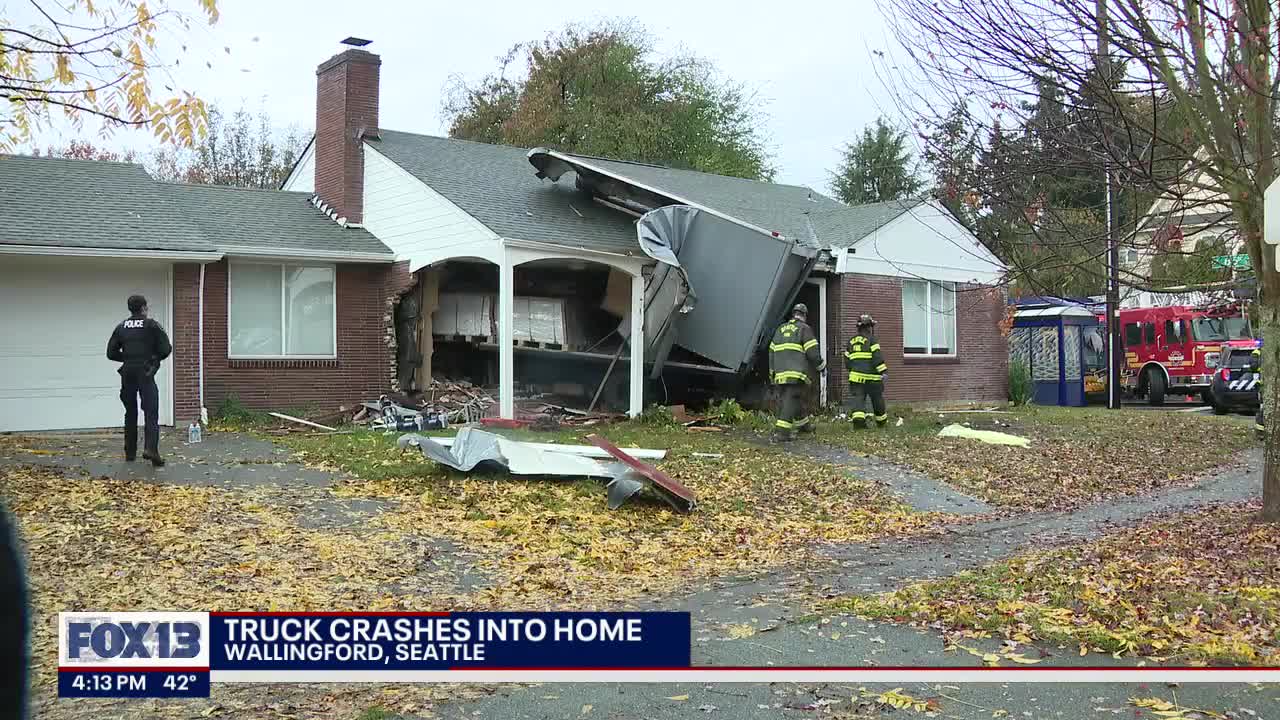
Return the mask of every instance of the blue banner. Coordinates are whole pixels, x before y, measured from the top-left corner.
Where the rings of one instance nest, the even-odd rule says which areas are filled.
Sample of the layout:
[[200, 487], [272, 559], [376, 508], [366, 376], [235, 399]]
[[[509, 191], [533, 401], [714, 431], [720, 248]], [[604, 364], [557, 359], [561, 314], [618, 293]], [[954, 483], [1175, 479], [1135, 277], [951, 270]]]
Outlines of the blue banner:
[[689, 613], [665, 612], [465, 612], [451, 613], [210, 613], [209, 642], [209, 667], [213, 670], [376, 670], [688, 668], [691, 663], [691, 623]]

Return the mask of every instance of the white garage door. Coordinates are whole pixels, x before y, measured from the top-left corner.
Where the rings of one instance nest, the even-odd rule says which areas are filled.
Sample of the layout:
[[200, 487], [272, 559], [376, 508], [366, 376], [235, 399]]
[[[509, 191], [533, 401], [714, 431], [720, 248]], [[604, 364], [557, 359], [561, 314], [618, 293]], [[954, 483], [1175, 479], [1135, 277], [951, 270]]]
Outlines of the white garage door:
[[[170, 265], [164, 262], [108, 259], [27, 257], [0, 254], [0, 377], [0, 431], [117, 428], [123, 425], [123, 409], [120, 403], [118, 365], [105, 357], [107, 342], [115, 325], [128, 316], [126, 301], [131, 294], [142, 294], [148, 299], [151, 316], [163, 324], [172, 339], [170, 308]], [[157, 374], [162, 424], [172, 424], [171, 360]]]

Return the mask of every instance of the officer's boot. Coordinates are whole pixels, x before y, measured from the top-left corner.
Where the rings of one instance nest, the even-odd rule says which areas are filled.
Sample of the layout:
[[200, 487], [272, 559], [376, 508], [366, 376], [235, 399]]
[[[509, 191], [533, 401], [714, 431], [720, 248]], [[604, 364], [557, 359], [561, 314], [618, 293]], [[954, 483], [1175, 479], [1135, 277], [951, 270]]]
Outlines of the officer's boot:
[[150, 461], [154, 467], [164, 467], [165, 461], [160, 454], [158, 447], [158, 429], [154, 436], [150, 432], [146, 433], [146, 439], [145, 448], [142, 454], [143, 458]]

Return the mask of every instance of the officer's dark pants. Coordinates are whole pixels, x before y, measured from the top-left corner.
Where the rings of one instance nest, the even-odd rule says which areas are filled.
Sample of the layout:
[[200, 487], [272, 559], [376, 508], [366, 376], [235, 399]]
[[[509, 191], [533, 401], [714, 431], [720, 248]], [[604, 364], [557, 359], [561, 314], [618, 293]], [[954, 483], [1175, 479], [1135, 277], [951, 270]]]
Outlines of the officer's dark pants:
[[812, 421], [805, 411], [808, 388], [805, 383], [790, 383], [777, 386], [780, 397], [780, 404], [779, 413], [775, 423], [775, 434], [789, 436], [795, 431], [808, 431], [812, 426]]
[[131, 459], [135, 458], [137, 449], [137, 420], [139, 397], [145, 418], [144, 449], [149, 455], [158, 456], [159, 431], [158, 420], [158, 390], [153, 376], [143, 372], [122, 373], [120, 397], [125, 409], [124, 433], [125, 437], [125, 456]]
[[27, 682], [29, 622], [30, 617], [26, 588], [16, 532], [16, 522], [0, 505], [0, 718], [25, 718], [25, 709]]
[[1264, 413], [1262, 405], [1260, 405], [1257, 411], [1255, 419], [1255, 429], [1261, 436], [1265, 431]]
[[[850, 392], [849, 407], [851, 411], [849, 415], [854, 425], [858, 427], [865, 427], [868, 417], [873, 418], [878, 426], [884, 426], [888, 418], [884, 397], [882, 381], [849, 382]], [[865, 412], [866, 403], [869, 398], [874, 413], [870, 414]]]

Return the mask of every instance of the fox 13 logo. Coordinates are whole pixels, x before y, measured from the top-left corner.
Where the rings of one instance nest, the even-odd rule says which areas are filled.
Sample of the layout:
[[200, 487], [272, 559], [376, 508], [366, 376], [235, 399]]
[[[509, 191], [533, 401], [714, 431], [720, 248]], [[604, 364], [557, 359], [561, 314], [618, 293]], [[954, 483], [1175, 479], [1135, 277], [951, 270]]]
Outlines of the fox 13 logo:
[[151, 612], [110, 612], [106, 613], [59, 613], [59, 665], [65, 667], [80, 664], [99, 666], [144, 667], [148, 665], [169, 666], [208, 666], [207, 634], [208, 618], [207, 613]]

